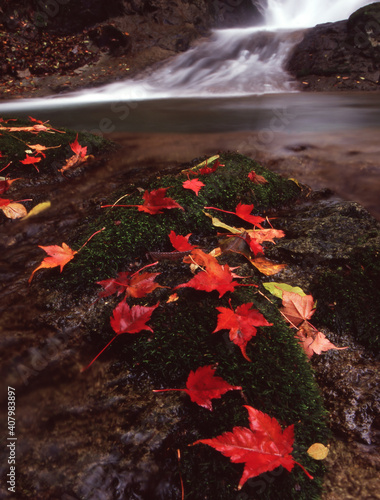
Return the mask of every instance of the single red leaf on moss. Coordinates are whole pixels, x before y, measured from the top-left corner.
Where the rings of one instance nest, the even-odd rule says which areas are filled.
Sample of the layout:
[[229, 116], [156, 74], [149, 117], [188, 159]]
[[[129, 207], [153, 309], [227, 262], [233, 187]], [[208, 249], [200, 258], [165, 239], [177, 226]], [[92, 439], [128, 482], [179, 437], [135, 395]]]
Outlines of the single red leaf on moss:
[[235, 215], [244, 220], [252, 224], [257, 227], [261, 228], [260, 223], [264, 221], [265, 219], [259, 216], [253, 215], [251, 213], [254, 207], [253, 203], [249, 205], [240, 203], [236, 207], [235, 212], [225, 210], [214, 207], [203, 207], [206, 209], [211, 209]]
[[173, 247], [175, 248], [175, 250], [179, 252], [190, 251], [194, 250], [197, 246], [190, 244], [188, 240], [191, 235], [191, 233], [185, 236], [178, 235], [172, 230], [169, 234], [169, 238]]
[[155, 390], [152, 392], [181, 391], [186, 392], [190, 397], [191, 401], [212, 411], [212, 404], [211, 399], [217, 399], [230, 390], [242, 390], [242, 387], [238, 386], [232, 386], [221, 377], [214, 375], [216, 370], [210, 365], [197, 368], [195, 372], [191, 371], [187, 380], [185, 389], [167, 389]]
[[163, 213], [162, 212], [163, 209], [171, 209], [178, 208], [184, 210], [176, 201], [171, 198], [165, 196], [166, 192], [169, 188], [160, 188], [151, 192], [145, 191], [143, 197], [144, 201], [143, 205], [138, 205], [138, 210], [151, 214]]
[[251, 171], [248, 175], [249, 180], [256, 184], [261, 184], [268, 183], [268, 181], [262, 176], [258, 174], [254, 171]]
[[30, 283], [36, 271], [43, 268], [51, 268], [59, 266], [60, 268], [60, 272], [62, 272], [64, 266], [71, 260], [72, 260], [77, 251], [72, 250], [66, 243], [62, 243], [62, 247], [57, 245], [45, 246], [38, 246], [42, 249], [48, 254], [41, 263], [32, 273], [28, 281]]
[[198, 178], [195, 178], [191, 180], [189, 179], [182, 184], [185, 189], [189, 189], [194, 191], [196, 195], [197, 196], [198, 196], [200, 189], [206, 185], [200, 181], [199, 180]]
[[251, 361], [246, 352], [246, 348], [247, 344], [252, 337], [256, 335], [258, 326], [272, 326], [258, 310], [252, 308], [253, 303], [246, 303], [237, 307], [235, 311], [232, 308], [220, 307], [215, 308], [219, 311], [217, 326], [212, 333], [225, 329], [229, 331], [230, 340], [239, 346], [243, 355], [246, 360]]
[[161, 273], [153, 273], [145, 272], [141, 274], [137, 272], [133, 274], [129, 272], [119, 272], [117, 277], [103, 280], [96, 283], [100, 285], [105, 289], [99, 293], [99, 297], [106, 297], [116, 293], [119, 295], [125, 292], [125, 297], [141, 298], [152, 292], [157, 288], [163, 288], [162, 286], [154, 282], [155, 278]]
[[232, 432], [226, 432], [214, 438], [208, 439], [201, 439], [191, 444], [194, 445], [202, 443], [211, 446], [235, 463], [245, 463], [244, 470], [238, 488], [240, 490], [248, 479], [273, 470], [280, 466], [282, 466], [290, 472], [293, 468], [295, 464], [299, 465], [310, 479], [314, 478], [306, 471], [302, 465], [295, 461], [291, 454], [293, 450], [294, 436], [294, 424], [289, 426], [283, 432], [280, 425], [276, 419], [249, 406], [244, 406], [248, 409], [249, 427], [234, 427]]
[[280, 310], [285, 317], [287, 321], [293, 325], [293, 326], [297, 326], [303, 322], [309, 320], [315, 312], [314, 303], [314, 298], [310, 295], [306, 295], [302, 296], [298, 294], [293, 292], [283, 291], [282, 298], [282, 304], [283, 306]]
[[151, 319], [152, 312], [159, 306], [159, 301], [155, 306], [149, 307], [136, 305], [131, 307], [126, 303], [126, 299], [124, 298], [113, 311], [113, 315], [110, 320], [111, 326], [117, 335], [125, 333], [136, 333], [142, 330], [148, 330], [153, 332], [152, 328], [145, 323]]
[[86, 155], [87, 151], [87, 145], [86, 147], [82, 147], [78, 142], [78, 133], [74, 142], [69, 144], [73, 152], [77, 155], [82, 158]]
[[110, 319], [111, 326], [116, 334], [100, 352], [95, 357], [86, 367], [81, 370], [82, 372], [89, 368], [95, 361], [108, 347], [117, 337], [119, 335], [126, 333], [134, 334], [143, 330], [147, 330], [153, 332], [152, 328], [146, 324], [151, 318], [153, 312], [159, 305], [159, 301], [155, 306], [149, 307], [136, 305], [131, 307], [126, 303], [126, 299], [124, 298], [113, 311], [113, 315]]
[[39, 170], [37, 166], [35, 164], [41, 161], [41, 157], [38, 157], [30, 156], [27, 154], [26, 153], [26, 158], [23, 160], [21, 160], [19, 161], [25, 165], [32, 164], [36, 169], [38, 173], [39, 171]]

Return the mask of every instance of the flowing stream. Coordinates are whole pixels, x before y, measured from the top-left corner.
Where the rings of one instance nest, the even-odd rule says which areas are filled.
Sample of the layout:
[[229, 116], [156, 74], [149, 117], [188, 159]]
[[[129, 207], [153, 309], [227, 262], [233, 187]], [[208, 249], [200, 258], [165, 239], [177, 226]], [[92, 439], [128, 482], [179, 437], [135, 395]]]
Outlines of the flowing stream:
[[[26, 99], [0, 103], [0, 114], [23, 115], [32, 114], [41, 119], [49, 120], [55, 124], [112, 136], [130, 148], [131, 142], [140, 155], [136, 160], [143, 164], [144, 159], [165, 156], [176, 161], [187, 161], [198, 155], [228, 146], [268, 164], [271, 168], [309, 184], [314, 188], [326, 186], [334, 190], [338, 196], [360, 202], [376, 216], [380, 217], [378, 198], [380, 178], [378, 135], [380, 128], [380, 100], [377, 92], [334, 94], [323, 93], [305, 94], [299, 92], [295, 83], [282, 67], [283, 63], [292, 47], [301, 39], [304, 28], [320, 23], [344, 19], [357, 9], [369, 3], [365, 0], [304, 0], [301, 5], [297, 0], [258, 0], [263, 13], [264, 25], [255, 27], [215, 30], [209, 38], [199, 41], [188, 51], [172, 59], [153, 72], [138, 79], [115, 82], [101, 87], [42, 99]], [[167, 146], [163, 150], [154, 136], [161, 138]]]

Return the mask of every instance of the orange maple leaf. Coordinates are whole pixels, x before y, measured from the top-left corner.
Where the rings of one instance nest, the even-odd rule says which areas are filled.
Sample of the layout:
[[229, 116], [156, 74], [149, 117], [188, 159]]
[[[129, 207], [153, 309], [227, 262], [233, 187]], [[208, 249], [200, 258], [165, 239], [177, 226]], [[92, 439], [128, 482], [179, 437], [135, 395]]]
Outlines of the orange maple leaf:
[[60, 272], [62, 272], [63, 268], [69, 261], [73, 259], [74, 255], [78, 252], [71, 249], [66, 243], [62, 243], [62, 247], [57, 245], [45, 246], [38, 246], [42, 249], [48, 254], [41, 263], [32, 273], [27, 283], [30, 283], [36, 271], [43, 268], [51, 268], [59, 266], [60, 268]]

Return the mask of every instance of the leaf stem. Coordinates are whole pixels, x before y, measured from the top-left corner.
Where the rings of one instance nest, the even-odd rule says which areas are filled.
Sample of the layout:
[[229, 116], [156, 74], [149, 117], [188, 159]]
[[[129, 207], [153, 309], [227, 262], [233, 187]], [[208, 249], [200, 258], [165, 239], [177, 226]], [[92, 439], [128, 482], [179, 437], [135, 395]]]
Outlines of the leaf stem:
[[116, 338], [119, 334], [116, 334], [111, 340], [97, 355], [86, 367], [81, 369], [81, 372], [83, 372], [89, 368], [96, 360], [107, 348]]

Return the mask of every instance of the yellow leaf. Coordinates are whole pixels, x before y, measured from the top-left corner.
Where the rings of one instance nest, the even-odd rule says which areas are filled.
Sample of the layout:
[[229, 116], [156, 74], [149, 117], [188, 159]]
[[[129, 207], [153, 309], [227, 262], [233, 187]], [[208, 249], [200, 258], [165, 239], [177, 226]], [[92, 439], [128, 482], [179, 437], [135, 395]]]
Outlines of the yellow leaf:
[[40, 203], [31, 209], [30, 212], [22, 219], [24, 220], [28, 219], [30, 217], [37, 215], [42, 212], [46, 210], [51, 207], [51, 202], [49, 201], [45, 202]]
[[310, 456], [316, 460], [322, 460], [326, 458], [329, 452], [329, 448], [320, 443], [314, 443], [314, 444], [310, 446], [307, 452]]
[[211, 219], [212, 223], [215, 227], [220, 227], [225, 229], [229, 231], [230, 233], [235, 234], [239, 234], [243, 232], [245, 230], [243, 229], [239, 229], [235, 227], [230, 226], [226, 224], [225, 224], [217, 218], [212, 216], [208, 213], [204, 212], [205, 215]]

